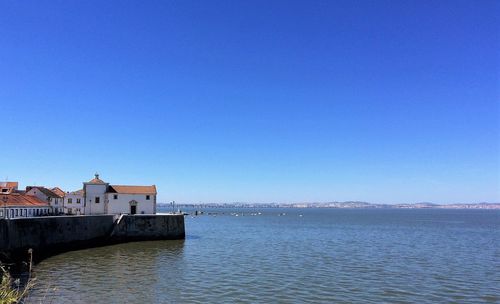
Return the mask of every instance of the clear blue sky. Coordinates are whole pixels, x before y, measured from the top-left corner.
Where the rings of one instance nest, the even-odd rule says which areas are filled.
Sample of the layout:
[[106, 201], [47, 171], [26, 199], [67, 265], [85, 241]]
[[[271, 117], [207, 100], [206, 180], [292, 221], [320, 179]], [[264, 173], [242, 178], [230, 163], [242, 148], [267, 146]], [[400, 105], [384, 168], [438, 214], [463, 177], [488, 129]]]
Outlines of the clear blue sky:
[[161, 201], [194, 202], [284, 202], [360, 200], [383, 203], [432, 201], [438, 203], [500, 201], [500, 1], [75, 1], [6, 1], [0, 1], [0, 111], [2, 135], [0, 179], [18, 180], [23, 187], [30, 184], [59, 186], [66, 190], [76, 190], [98, 170], [103, 180], [116, 184], [157, 184]]

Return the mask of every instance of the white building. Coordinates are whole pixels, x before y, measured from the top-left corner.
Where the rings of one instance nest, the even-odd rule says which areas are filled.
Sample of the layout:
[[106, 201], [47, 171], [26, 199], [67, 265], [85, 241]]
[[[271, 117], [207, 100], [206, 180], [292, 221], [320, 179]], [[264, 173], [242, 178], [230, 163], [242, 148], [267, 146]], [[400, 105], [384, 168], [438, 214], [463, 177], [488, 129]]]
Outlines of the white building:
[[2, 182], [0, 184], [1, 202], [2, 204], [0, 208], [0, 218], [5, 218], [9, 219], [25, 217], [31, 217], [52, 214], [52, 208], [49, 203], [35, 196], [32, 196], [21, 193], [17, 190], [18, 182]]
[[156, 214], [156, 196], [157, 192], [155, 186], [136, 186], [116, 185], [112, 185], [108, 187], [107, 200], [107, 205], [105, 209], [107, 214], [118, 214], [122, 213], [137, 214]]
[[64, 199], [64, 213], [67, 214], [72, 214], [79, 215], [84, 214], [84, 194], [83, 189], [82, 189], [75, 191], [66, 193]]
[[0, 212], [0, 217], [10, 217], [8, 218], [48, 215], [68, 214], [77, 215], [122, 214], [156, 214], [157, 192], [155, 185], [147, 186], [117, 185], [111, 185], [99, 179], [99, 175], [97, 173], [94, 179], [83, 183], [83, 189], [72, 192], [65, 192], [56, 187], [51, 189], [39, 186], [27, 186], [25, 192], [17, 190], [18, 183], [10, 182], [6, 182], [0, 183], [0, 192], [1, 198], [4, 202], [4, 207]]
[[[83, 183], [83, 188], [81, 192], [77, 191], [66, 194], [65, 205], [67, 209], [74, 208], [81, 209], [78, 211], [72, 210], [72, 214], [84, 214], [88, 215], [105, 214], [156, 214], [156, 201], [157, 191], [155, 185], [147, 186], [117, 185], [111, 185], [100, 179], [97, 173], [94, 179]], [[78, 199], [83, 202], [83, 206], [79, 207]], [[69, 198], [71, 202], [74, 207], [70, 207]]]
[[43, 201], [48, 202], [51, 207], [54, 214], [60, 214], [64, 213], [64, 197], [62, 197], [51, 190], [47, 188], [40, 186], [27, 186], [26, 189], [26, 195], [35, 196]]

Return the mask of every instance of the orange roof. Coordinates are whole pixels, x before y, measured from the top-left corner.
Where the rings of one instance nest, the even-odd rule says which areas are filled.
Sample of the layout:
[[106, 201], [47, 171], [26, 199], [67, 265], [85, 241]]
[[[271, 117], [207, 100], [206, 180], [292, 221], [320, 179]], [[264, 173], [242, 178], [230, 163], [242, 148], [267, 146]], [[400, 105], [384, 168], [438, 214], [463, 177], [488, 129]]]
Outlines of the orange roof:
[[[49, 204], [38, 198], [34, 196], [27, 195], [16, 193], [10, 193], [12, 194], [5, 195], [1, 197], [0, 202], [1, 203], [0, 207], [6, 206], [9, 207], [15, 207], [19, 206], [28, 207], [49, 207]], [[4, 202], [4, 198], [8, 198], [5, 200]]]
[[18, 188], [18, 182], [0, 182], [0, 192], [3, 194], [9, 194], [16, 191]]
[[99, 175], [100, 174], [96, 173], [95, 176], [95, 178], [86, 183], [99, 184], [105, 184], [105, 182], [103, 180], [99, 179]]
[[18, 182], [10, 182], [6, 181], [8, 182], [0, 182], [0, 187], [11, 188], [18, 188]]
[[65, 192], [61, 189], [59, 187], [55, 187], [51, 189], [51, 191], [61, 197], [64, 197], [65, 196]]
[[108, 192], [114, 193], [131, 194], [155, 194], [157, 193], [155, 185], [149, 186], [137, 186], [117, 185], [110, 185]]
[[46, 195], [44, 196], [56, 198], [60, 197], [59, 195], [55, 193], [51, 190], [45, 187], [41, 186], [27, 186], [26, 188], [26, 192], [30, 192], [32, 189], [37, 190]]
[[93, 179], [86, 183], [101, 184], [105, 184], [105, 182], [98, 178], [95, 178]]

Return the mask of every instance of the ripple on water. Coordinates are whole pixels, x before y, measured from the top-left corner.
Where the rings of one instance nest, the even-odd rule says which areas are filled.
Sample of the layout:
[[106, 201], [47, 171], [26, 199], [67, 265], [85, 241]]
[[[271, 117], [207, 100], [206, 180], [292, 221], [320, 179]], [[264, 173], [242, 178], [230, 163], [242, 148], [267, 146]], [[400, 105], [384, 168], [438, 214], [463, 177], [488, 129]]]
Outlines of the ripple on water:
[[464, 213], [406, 211], [334, 210], [288, 210], [281, 217], [279, 211], [256, 210], [251, 212], [257, 216], [245, 216], [245, 212], [239, 212], [240, 216], [223, 215], [186, 218], [187, 237], [185, 241], [162, 241], [124, 244], [65, 253], [42, 261], [34, 270], [39, 283], [27, 302], [76, 303], [216, 303], [222, 302], [257, 303], [281, 302], [286, 303], [373, 303], [498, 302], [500, 293], [499, 228], [499, 212], [475, 213], [471, 219]]

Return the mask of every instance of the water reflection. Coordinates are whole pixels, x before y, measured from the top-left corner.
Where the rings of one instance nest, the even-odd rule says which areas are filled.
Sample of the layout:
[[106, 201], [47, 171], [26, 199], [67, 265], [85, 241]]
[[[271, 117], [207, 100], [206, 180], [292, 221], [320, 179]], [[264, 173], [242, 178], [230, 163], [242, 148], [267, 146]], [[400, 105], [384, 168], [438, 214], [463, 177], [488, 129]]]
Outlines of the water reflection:
[[62, 254], [43, 261], [36, 267], [35, 276], [38, 283], [28, 299], [28, 303], [50, 302], [61, 303], [70, 302], [87, 303], [96, 302], [100, 303], [104, 300], [109, 303], [121, 303], [125, 302], [134, 303], [147, 303], [158, 302], [158, 290], [155, 286], [161, 281], [175, 280], [182, 276], [184, 255], [184, 240], [169, 241], [136, 242], [77, 251]]

